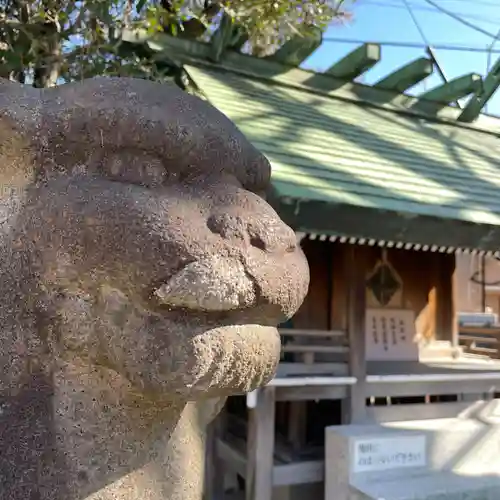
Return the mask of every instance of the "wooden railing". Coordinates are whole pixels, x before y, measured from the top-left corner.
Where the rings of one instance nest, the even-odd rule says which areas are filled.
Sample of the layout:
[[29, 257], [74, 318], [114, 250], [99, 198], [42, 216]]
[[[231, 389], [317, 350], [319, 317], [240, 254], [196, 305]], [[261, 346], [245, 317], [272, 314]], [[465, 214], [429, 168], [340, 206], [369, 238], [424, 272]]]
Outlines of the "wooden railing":
[[[282, 358], [278, 370], [278, 377], [297, 376], [311, 376], [332, 375], [345, 376], [348, 372], [347, 356], [349, 349], [346, 332], [337, 330], [282, 329], [279, 330], [282, 338]], [[285, 356], [290, 353], [293, 356]]]
[[466, 352], [477, 355], [481, 355], [496, 359], [500, 359], [500, 326], [459, 326], [459, 339], [460, 343], [464, 348]]

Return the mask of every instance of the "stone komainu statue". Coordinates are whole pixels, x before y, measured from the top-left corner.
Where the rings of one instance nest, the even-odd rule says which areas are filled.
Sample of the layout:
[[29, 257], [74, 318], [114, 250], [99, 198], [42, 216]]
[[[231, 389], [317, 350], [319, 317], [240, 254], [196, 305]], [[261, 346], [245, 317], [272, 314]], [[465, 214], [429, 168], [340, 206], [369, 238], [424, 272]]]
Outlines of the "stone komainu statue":
[[1, 174], [0, 317], [0, 500], [200, 500], [202, 488], [204, 428], [216, 410], [213, 403], [231, 394], [248, 391], [267, 382], [273, 375], [279, 357], [280, 341], [274, 326], [297, 311], [308, 289], [308, 267], [294, 235], [260, 195], [269, 186], [270, 164], [222, 114], [205, 102], [172, 86], [125, 78], [91, 80], [42, 91], [7, 82], [0, 83], [0, 170]]

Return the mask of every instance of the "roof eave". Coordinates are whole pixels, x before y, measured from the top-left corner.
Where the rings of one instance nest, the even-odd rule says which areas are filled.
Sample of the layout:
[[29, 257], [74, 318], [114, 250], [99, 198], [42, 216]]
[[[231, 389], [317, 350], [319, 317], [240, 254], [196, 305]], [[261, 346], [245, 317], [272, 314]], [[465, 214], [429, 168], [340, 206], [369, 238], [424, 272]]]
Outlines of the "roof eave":
[[412, 214], [387, 210], [311, 200], [284, 200], [274, 189], [270, 192], [268, 200], [285, 222], [297, 232], [314, 233], [330, 235], [341, 235], [351, 237], [443, 247], [454, 247], [495, 252], [500, 249], [500, 226], [470, 222], [454, 219]]

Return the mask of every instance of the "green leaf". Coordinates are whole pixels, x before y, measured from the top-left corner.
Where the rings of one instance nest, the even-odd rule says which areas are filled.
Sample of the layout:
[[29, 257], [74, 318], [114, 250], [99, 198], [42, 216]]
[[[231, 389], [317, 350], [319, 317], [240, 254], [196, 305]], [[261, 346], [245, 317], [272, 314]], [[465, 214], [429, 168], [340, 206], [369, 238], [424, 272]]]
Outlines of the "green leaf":
[[[48, 60], [61, 49], [63, 60], [57, 61], [60, 68], [60, 80], [70, 81], [90, 75], [107, 74], [130, 74], [136, 72], [149, 78], [165, 78], [153, 56], [155, 52], [147, 45], [147, 41], [162, 32], [189, 39], [208, 39], [209, 29], [214, 27], [222, 9], [230, 16], [221, 24], [226, 24], [227, 29], [221, 30], [214, 39], [214, 57], [219, 58], [227, 49], [238, 50], [246, 43], [256, 55], [268, 55], [298, 33], [304, 32], [304, 26], [312, 24], [323, 29], [334, 18], [342, 19], [342, 14], [335, 11], [341, 0], [242, 0], [214, 0], [212, 10], [205, 8], [200, 0], [171, 0], [172, 13], [162, 7], [159, 1], [99, 0], [52, 0], [46, 2], [27, 0], [21, 4], [29, 5], [30, 11], [27, 18], [20, 19], [17, 12], [4, 8], [2, 12], [3, 18], [0, 40], [4, 45], [4, 52], [0, 54], [0, 65], [8, 66], [9, 70], [29, 73], [46, 65]], [[54, 22], [54, 15], [61, 30], [56, 32], [47, 28], [46, 21]], [[124, 32], [129, 34], [140, 32], [141, 36], [135, 40], [131, 35], [122, 40]], [[175, 57], [175, 49], [169, 48], [164, 55]]]

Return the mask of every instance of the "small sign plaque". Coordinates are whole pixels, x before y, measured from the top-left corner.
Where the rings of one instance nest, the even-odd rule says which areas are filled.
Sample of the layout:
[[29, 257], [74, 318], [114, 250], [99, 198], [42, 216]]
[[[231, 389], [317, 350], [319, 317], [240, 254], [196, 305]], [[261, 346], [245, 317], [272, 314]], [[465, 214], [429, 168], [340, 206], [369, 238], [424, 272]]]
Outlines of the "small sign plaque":
[[425, 466], [427, 461], [426, 452], [426, 438], [422, 435], [405, 436], [386, 438], [381, 438], [365, 439], [356, 441], [354, 445], [354, 457], [353, 472], [358, 473], [408, 467], [418, 467]]
[[367, 309], [366, 314], [366, 356], [369, 361], [400, 361], [404, 360], [415, 361], [419, 360], [419, 349], [418, 345], [415, 341], [416, 332], [415, 321], [415, 315], [412, 310], [402, 309]]

